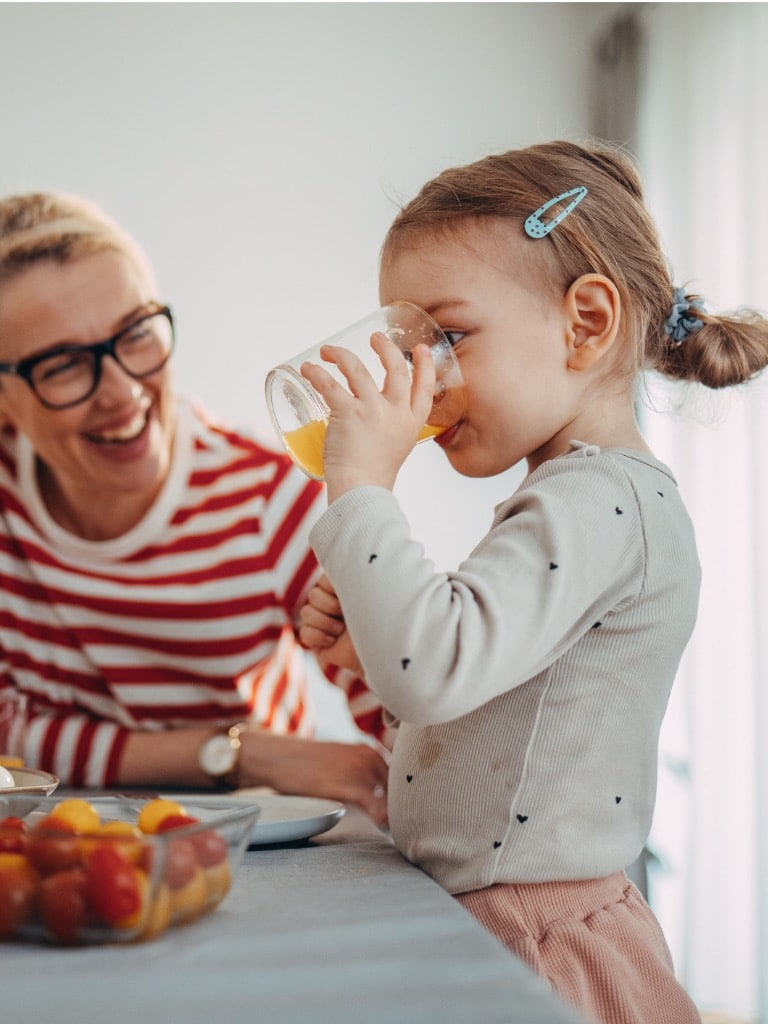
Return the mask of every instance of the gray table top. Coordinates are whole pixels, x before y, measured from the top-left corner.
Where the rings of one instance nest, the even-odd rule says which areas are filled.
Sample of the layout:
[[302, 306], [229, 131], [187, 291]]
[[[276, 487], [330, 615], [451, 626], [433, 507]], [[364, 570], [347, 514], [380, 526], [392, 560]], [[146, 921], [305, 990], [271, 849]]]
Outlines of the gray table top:
[[0, 1014], [3, 1024], [152, 1024], [159, 1021], [187, 1024], [239, 1024], [243, 1021], [371, 1024], [392, 1021], [408, 1024], [497, 1022], [507, 1024], [579, 1024], [579, 1019], [440, 887], [399, 855], [386, 835], [358, 810], [350, 807], [342, 820], [328, 832], [302, 843], [249, 850], [230, 894], [214, 914], [142, 944], [68, 949], [7, 943], [0, 945]]

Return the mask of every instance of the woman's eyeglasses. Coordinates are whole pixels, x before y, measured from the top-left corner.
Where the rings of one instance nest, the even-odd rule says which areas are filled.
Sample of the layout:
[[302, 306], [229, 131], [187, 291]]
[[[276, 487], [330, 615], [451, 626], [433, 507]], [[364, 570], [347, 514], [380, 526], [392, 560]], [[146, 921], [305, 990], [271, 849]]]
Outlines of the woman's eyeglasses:
[[97, 390], [101, 377], [102, 361], [105, 356], [111, 356], [128, 375], [136, 379], [142, 379], [160, 370], [167, 362], [174, 348], [174, 333], [172, 313], [168, 307], [161, 307], [142, 316], [106, 340], [83, 346], [65, 346], [26, 358], [16, 363], [0, 363], [0, 373], [12, 374], [24, 379], [44, 407], [55, 410], [69, 408], [86, 400]]

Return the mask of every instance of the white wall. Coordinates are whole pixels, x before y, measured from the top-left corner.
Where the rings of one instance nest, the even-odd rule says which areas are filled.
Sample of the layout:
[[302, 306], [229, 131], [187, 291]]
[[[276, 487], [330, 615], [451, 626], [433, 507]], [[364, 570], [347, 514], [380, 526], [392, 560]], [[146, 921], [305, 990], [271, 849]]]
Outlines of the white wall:
[[[587, 132], [591, 36], [615, 4], [417, 4], [23, 4], [1, 3], [0, 13], [0, 194], [37, 189], [67, 189], [99, 201], [139, 238], [156, 266], [162, 298], [173, 306], [180, 329], [175, 371], [179, 385], [216, 411], [274, 441], [263, 400], [263, 378], [275, 362], [330, 334], [378, 305], [376, 278], [378, 247], [401, 198], [409, 199], [425, 180], [449, 164], [467, 162], [493, 151], [557, 137], [581, 137]], [[510, 491], [511, 479], [467, 482], [454, 475], [435, 446], [423, 445], [414, 452], [398, 484], [398, 493], [440, 567], [454, 565], [486, 529], [492, 505]]]

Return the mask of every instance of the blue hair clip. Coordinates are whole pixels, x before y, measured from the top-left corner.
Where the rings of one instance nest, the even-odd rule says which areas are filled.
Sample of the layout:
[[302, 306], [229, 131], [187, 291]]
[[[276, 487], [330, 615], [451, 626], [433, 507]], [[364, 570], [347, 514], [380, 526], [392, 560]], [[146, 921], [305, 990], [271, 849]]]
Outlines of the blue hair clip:
[[[588, 189], [583, 186], [579, 186], [563, 193], [549, 200], [528, 217], [524, 223], [524, 231], [530, 238], [535, 239], [543, 238], [547, 235], [572, 212], [588, 193]], [[571, 197], [575, 197], [555, 217], [546, 223], [541, 220], [541, 215], [560, 202]]]

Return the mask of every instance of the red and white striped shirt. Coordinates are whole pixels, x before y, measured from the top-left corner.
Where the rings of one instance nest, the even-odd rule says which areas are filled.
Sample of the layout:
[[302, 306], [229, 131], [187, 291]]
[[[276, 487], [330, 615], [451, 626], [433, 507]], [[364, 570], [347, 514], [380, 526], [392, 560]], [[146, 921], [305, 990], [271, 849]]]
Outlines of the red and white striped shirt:
[[[0, 433], [0, 686], [12, 686], [27, 694], [33, 713], [25, 734], [25, 762], [52, 772], [68, 785], [97, 786], [114, 785], [121, 748], [130, 730], [228, 724], [247, 719], [277, 732], [310, 735], [313, 724], [306, 703], [305, 658], [295, 639], [295, 618], [318, 567], [307, 534], [324, 507], [323, 488], [297, 471], [288, 459], [208, 418], [203, 411], [180, 402], [172, 466], [160, 496], [142, 521], [120, 538], [89, 542], [63, 530], [49, 516], [36, 486], [34, 453], [24, 435]], [[333, 680], [348, 692], [352, 713], [361, 728], [381, 736], [380, 704], [358, 680], [340, 671]]]

